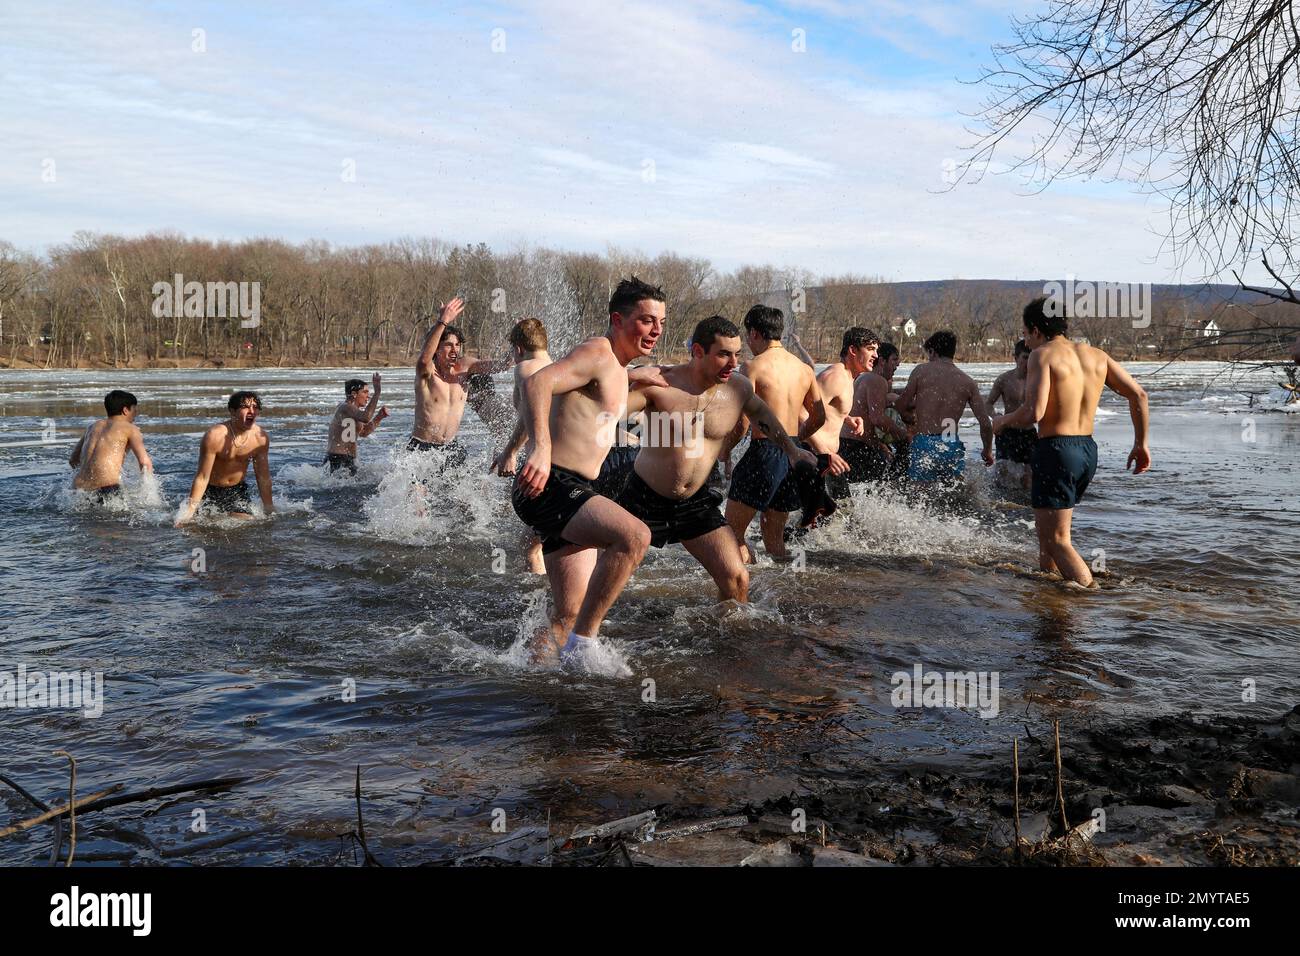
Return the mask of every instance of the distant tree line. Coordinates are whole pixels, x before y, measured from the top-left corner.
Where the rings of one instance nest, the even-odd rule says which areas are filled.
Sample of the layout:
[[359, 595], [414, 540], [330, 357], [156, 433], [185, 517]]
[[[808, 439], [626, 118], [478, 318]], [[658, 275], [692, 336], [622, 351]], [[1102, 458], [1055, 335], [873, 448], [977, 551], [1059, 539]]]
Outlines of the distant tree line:
[[[758, 301], [786, 308], [792, 330], [818, 360], [834, 360], [844, 327], [863, 324], [916, 360], [925, 335], [944, 327], [958, 334], [960, 360], [1006, 359], [1020, 333], [1020, 315], [1034, 285], [979, 281], [934, 283], [926, 295], [865, 275], [818, 276], [806, 270], [755, 265], [720, 271], [707, 260], [668, 253], [652, 256], [611, 248], [601, 255], [529, 247], [497, 252], [482, 244], [460, 246], [435, 239], [403, 239], [380, 245], [339, 248], [317, 240], [297, 245], [273, 239], [215, 242], [162, 232], [134, 238], [82, 233], [36, 257], [0, 240], [0, 362], [12, 367], [227, 365], [400, 365], [413, 360], [439, 304], [459, 294], [468, 302], [462, 321], [470, 351], [503, 354], [508, 330], [520, 317], [537, 316], [547, 324], [556, 354], [606, 327], [608, 297], [620, 278], [633, 273], [662, 287], [667, 297], [664, 358], [681, 356], [693, 325], [712, 313], [737, 321]], [[1191, 347], [1208, 357], [1229, 357], [1231, 339], [1204, 335], [1208, 322], [1222, 333], [1260, 327], [1288, 329], [1295, 305], [1265, 300], [1247, 305], [1165, 294], [1155, 298], [1146, 328], [1115, 318], [1078, 319], [1071, 332], [1128, 357], [1163, 357]], [[251, 288], [257, 315], [247, 315]]]

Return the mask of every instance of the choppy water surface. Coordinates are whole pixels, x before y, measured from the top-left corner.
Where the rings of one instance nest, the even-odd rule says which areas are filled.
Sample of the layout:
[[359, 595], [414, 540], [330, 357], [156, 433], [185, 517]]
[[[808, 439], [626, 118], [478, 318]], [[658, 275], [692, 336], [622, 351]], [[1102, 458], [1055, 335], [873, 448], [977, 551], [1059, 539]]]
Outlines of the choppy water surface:
[[[604, 629], [635, 673], [630, 679], [577, 678], [528, 667], [521, 640], [545, 616], [545, 581], [524, 573], [504, 480], [487, 475], [487, 434], [467, 411], [473, 464], [444, 480], [436, 504], [421, 515], [409, 489], [420, 464], [397, 452], [411, 426], [411, 371], [388, 370], [384, 398], [394, 414], [362, 447], [361, 478], [328, 477], [320, 466], [326, 425], [349, 370], [0, 372], [0, 444], [36, 439], [53, 419], [57, 438], [76, 439], [111, 387], [136, 392], [159, 484], [135, 488], [130, 505], [114, 512], [85, 504], [69, 492], [68, 445], [0, 448], [0, 562], [6, 586], [0, 633], [0, 668], [103, 671], [107, 703], [98, 720], [56, 710], [0, 711], [0, 768], [48, 798], [67, 785], [61, 747], [75, 754], [84, 790], [122, 780], [132, 789], [189, 779], [255, 773], [261, 778], [231, 793], [165, 805], [145, 826], [157, 845], [179, 845], [200, 807], [212, 834], [265, 827], [257, 836], [201, 856], [204, 862], [329, 862], [354, 823], [353, 768], [364, 765], [367, 832], [387, 860], [413, 862], [491, 840], [492, 810], [503, 808], [510, 828], [552, 820], [557, 831], [667, 803], [686, 808], [734, 807], [890, 765], [958, 766], [1002, 752], [1013, 729], [1063, 715], [1066, 722], [1178, 711], [1278, 715], [1294, 704], [1300, 687], [1297, 482], [1300, 415], [1250, 408], [1245, 393], [1266, 392], [1275, 375], [1228, 376], [1214, 363], [1132, 366], [1152, 395], [1152, 473], [1136, 478], [1122, 470], [1132, 438], [1125, 406], [1108, 393], [1099, 423], [1100, 471], [1074, 524], [1077, 548], [1109, 569], [1100, 591], [1085, 593], [1036, 577], [1031, 511], [1001, 505], [978, 476], [983, 503], [972, 517], [943, 517], [858, 489], [851, 521], [811, 537], [803, 569], [765, 564], [754, 570], [751, 607], [717, 607], [711, 583], [680, 548], [651, 552]], [[189, 489], [201, 429], [222, 418], [229, 390], [253, 386], [263, 394], [279, 514], [272, 521], [207, 523], [176, 531], [171, 519]], [[970, 709], [897, 710], [890, 704], [891, 673], [924, 669], [999, 672], [1000, 715], [986, 720]], [[48, 850], [48, 828], [0, 843], [0, 863], [29, 862]], [[81, 851], [109, 853], [126, 837], [106, 825], [83, 834]], [[1002, 366], [969, 366], [986, 389]], [[5, 791], [8, 818], [28, 809]], [[1245, 680], [1254, 681], [1256, 702], [1242, 702]], [[206, 572], [194, 572], [195, 549], [204, 549]], [[356, 702], [340, 699], [352, 680]]]

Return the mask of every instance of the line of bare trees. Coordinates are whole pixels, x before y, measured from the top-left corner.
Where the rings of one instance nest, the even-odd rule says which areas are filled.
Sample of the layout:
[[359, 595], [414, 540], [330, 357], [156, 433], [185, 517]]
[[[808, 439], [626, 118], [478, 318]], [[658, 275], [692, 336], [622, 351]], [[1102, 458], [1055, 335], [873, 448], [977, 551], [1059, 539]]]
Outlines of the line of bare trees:
[[[945, 283], [923, 298], [866, 275], [817, 276], [805, 270], [747, 266], [725, 273], [705, 259], [663, 254], [654, 257], [612, 248], [602, 255], [526, 247], [504, 252], [428, 239], [405, 239], [381, 245], [336, 248], [320, 241], [296, 245], [269, 239], [217, 243], [163, 232], [134, 238], [82, 233], [38, 258], [0, 240], [0, 363], [41, 367], [215, 365], [402, 365], [414, 357], [439, 303], [459, 294], [468, 301], [463, 320], [469, 348], [481, 354], [501, 354], [512, 322], [528, 315], [541, 317], [551, 331], [553, 351], [561, 353], [606, 326], [609, 293], [622, 276], [636, 274], [663, 287], [667, 296], [666, 358], [679, 354], [697, 321], [717, 312], [736, 321], [757, 301], [789, 308], [793, 297], [801, 302], [793, 316], [803, 344], [820, 360], [833, 360], [844, 328], [860, 323], [898, 344], [909, 361], [920, 356], [920, 341], [940, 327], [957, 332], [965, 360], [1005, 358], [1018, 337], [1028, 287], [996, 282]], [[1259, 324], [1253, 310], [1158, 295], [1149, 328], [1138, 330], [1119, 320], [1076, 322], [1074, 333], [1131, 356], [1154, 357], [1185, 347], [1211, 319], [1225, 332]], [[170, 290], [177, 276], [186, 284], [258, 283], [260, 311], [255, 327], [222, 309], [177, 310]], [[1195, 344], [1214, 353], [1214, 341], [1201, 336]]]

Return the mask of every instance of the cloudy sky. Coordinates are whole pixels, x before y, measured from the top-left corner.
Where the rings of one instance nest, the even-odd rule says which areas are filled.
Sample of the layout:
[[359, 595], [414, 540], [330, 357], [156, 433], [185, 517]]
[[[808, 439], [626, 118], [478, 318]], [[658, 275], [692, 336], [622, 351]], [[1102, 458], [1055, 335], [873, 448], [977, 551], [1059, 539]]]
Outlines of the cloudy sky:
[[798, 0], [763, 2], [732, 0], [507, 0], [492, 3], [340, 2], [280, 3], [0, 2], [0, 237], [35, 252], [83, 230], [131, 235], [164, 228], [207, 239], [263, 236], [357, 244], [422, 234], [504, 248], [521, 243], [595, 252], [613, 246], [705, 256], [724, 269], [747, 263], [803, 266], [820, 274], [858, 273], [898, 280], [938, 278], [1035, 278], [1071, 274], [1120, 281], [1196, 280], [1159, 255], [1163, 207], [1124, 184], [1064, 184], [1037, 196], [1009, 174], [948, 190], [945, 179], [972, 140], [966, 129], [981, 92], [967, 84], [989, 60], [989, 46], [1009, 37], [1008, 16], [1037, 6], [1024, 0]]

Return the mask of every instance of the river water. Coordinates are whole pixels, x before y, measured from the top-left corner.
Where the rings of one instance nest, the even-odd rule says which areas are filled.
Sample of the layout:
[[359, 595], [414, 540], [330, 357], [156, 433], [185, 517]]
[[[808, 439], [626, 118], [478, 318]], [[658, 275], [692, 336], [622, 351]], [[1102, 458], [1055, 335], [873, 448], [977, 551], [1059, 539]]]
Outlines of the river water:
[[[78, 854], [148, 858], [197, 836], [257, 832], [192, 862], [325, 863], [339, 858], [355, 821], [354, 768], [363, 765], [366, 828], [372, 849], [390, 863], [428, 860], [496, 839], [492, 826], [551, 825], [557, 832], [667, 804], [686, 812], [714, 812], [914, 763], [954, 772], [1003, 752], [1017, 728], [1178, 712], [1278, 716], [1300, 698], [1297, 480], [1300, 416], [1251, 405], [1247, 394], [1267, 392], [1275, 373], [1235, 373], [1213, 362], [1130, 366], [1151, 395], [1153, 471], [1137, 478], [1123, 471], [1131, 436], [1125, 405], [1107, 392], [1097, 426], [1101, 469], [1074, 521], [1077, 549], [1108, 572], [1088, 593], [1037, 577], [1031, 511], [999, 504], [978, 462], [969, 464], [981, 506], [965, 517], [938, 515], [858, 486], [849, 520], [810, 536], [802, 563], [754, 569], [750, 607], [717, 607], [711, 582], [680, 548], [653, 551], [609, 616], [604, 632], [633, 670], [632, 678], [580, 678], [528, 666], [521, 639], [545, 616], [545, 582], [524, 572], [505, 480], [487, 475], [487, 433], [467, 411], [471, 464], [442, 478], [435, 504], [421, 514], [409, 490], [420, 465], [398, 451], [411, 427], [411, 371], [387, 370], [384, 397], [394, 415], [362, 445], [360, 478], [329, 477], [320, 466], [327, 423], [347, 377], [369, 371], [284, 369], [122, 372], [0, 372], [0, 564], [6, 586], [0, 629], [0, 671], [79, 670], [104, 673], [103, 715], [39, 708], [0, 710], [0, 770], [49, 800], [67, 791], [66, 749], [77, 758], [79, 794], [122, 781], [130, 790], [194, 779], [253, 774], [256, 779], [228, 793], [155, 804], [128, 829], [86, 820]], [[256, 388], [264, 398], [278, 513], [272, 521], [215, 520], [176, 531], [171, 521], [190, 484], [201, 429], [221, 419], [233, 388]], [[112, 511], [70, 494], [67, 452], [109, 388], [135, 391], [158, 482], [145, 486], [128, 463], [129, 503]], [[997, 673], [999, 709], [893, 707], [891, 674], [923, 670]], [[49, 853], [48, 827], [0, 841], [0, 863], [27, 863]], [[31, 809], [4, 788], [0, 805], [15, 820]], [[965, 366], [986, 388], [1004, 366]], [[57, 444], [14, 446], [51, 434]]]

